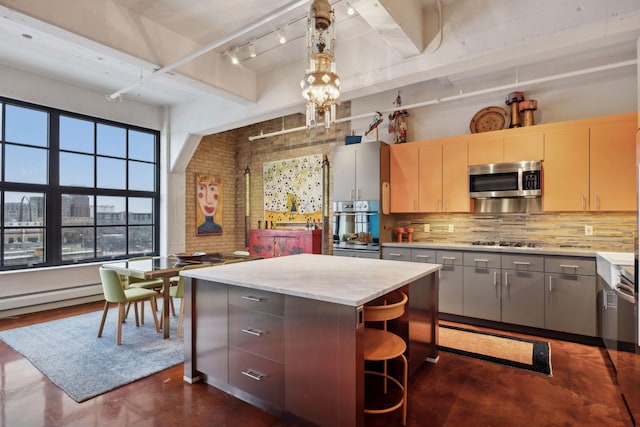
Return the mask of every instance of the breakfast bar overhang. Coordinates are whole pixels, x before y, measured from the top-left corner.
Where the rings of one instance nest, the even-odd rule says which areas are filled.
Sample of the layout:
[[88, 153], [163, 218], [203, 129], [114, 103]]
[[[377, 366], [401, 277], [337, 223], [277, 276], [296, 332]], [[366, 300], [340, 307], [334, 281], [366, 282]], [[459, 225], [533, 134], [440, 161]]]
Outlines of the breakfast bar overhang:
[[410, 376], [424, 361], [437, 361], [438, 273], [441, 265], [433, 264], [302, 254], [185, 271], [180, 273], [185, 276], [185, 350], [184, 379], [188, 382], [203, 381], [245, 401], [288, 419], [304, 424], [327, 426], [364, 426], [363, 306], [397, 289], [403, 290], [409, 297], [407, 309], [402, 317], [390, 327], [406, 341]]

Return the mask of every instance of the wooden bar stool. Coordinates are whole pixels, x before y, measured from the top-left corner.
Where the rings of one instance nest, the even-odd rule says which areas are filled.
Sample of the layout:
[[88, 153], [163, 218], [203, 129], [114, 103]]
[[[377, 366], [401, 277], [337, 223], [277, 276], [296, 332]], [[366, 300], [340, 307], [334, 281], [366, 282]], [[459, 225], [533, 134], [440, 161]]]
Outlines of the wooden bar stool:
[[[387, 330], [387, 321], [401, 317], [404, 313], [408, 299], [407, 295], [401, 291], [395, 291], [384, 297], [382, 305], [364, 305], [364, 322], [383, 322], [383, 329], [365, 328], [364, 333], [364, 362], [383, 361], [383, 367], [382, 372], [365, 369], [365, 375], [373, 375], [383, 377], [384, 384], [383, 393], [387, 394], [387, 384], [390, 380], [401, 392], [401, 398], [387, 406], [380, 408], [365, 408], [365, 413], [374, 414], [379, 414], [391, 412], [402, 407], [402, 425], [406, 425], [408, 364], [407, 360], [404, 354], [407, 348], [406, 343], [401, 337]], [[398, 379], [388, 373], [387, 362], [397, 358], [401, 359], [403, 366], [402, 378]]]

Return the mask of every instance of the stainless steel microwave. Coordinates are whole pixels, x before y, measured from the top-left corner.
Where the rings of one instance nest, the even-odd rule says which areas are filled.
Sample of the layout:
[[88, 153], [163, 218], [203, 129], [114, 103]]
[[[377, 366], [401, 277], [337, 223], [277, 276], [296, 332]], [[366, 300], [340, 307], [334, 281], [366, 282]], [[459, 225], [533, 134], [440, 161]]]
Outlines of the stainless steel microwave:
[[524, 197], [540, 197], [542, 193], [542, 161], [525, 161], [469, 166], [469, 193], [471, 198], [501, 198]]

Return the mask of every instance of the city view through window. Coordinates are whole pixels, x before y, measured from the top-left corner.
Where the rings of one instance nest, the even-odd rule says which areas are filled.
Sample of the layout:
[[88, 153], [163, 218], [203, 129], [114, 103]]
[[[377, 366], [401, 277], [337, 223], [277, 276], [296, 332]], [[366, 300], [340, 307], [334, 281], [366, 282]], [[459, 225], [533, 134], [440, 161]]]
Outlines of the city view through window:
[[3, 244], [0, 250], [0, 268], [13, 268], [63, 264], [157, 253], [158, 160], [158, 133], [119, 124], [101, 122], [96, 119], [78, 116], [37, 106], [24, 105], [4, 100], [0, 110], [1, 135], [0, 144], [0, 199], [2, 220], [0, 230]]

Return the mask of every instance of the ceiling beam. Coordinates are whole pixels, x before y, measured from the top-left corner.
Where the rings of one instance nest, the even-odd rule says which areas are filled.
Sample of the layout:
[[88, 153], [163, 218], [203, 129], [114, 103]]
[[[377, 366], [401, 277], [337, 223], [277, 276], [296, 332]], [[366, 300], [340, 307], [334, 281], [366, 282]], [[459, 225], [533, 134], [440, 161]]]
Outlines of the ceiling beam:
[[400, 2], [392, 0], [350, 0], [350, 4], [363, 19], [378, 33], [380, 37], [404, 59], [419, 55], [424, 51], [423, 28], [423, 13], [421, 3], [416, 0], [407, 0]]

